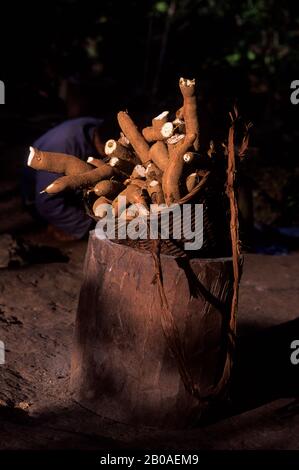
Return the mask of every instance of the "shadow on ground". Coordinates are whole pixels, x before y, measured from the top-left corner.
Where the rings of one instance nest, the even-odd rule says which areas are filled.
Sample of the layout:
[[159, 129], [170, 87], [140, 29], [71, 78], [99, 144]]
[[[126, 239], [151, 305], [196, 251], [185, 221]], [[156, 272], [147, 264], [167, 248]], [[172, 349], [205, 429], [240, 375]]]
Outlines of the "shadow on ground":
[[248, 409], [252, 409], [279, 398], [295, 397], [299, 395], [299, 365], [292, 365], [290, 358], [292, 351], [290, 347], [292, 341], [299, 338], [299, 317], [298, 319], [284, 323], [280, 325], [258, 331], [252, 331], [250, 335], [246, 336], [242, 336], [237, 339], [236, 352], [236, 362], [233, 372], [231, 393], [232, 403], [234, 413], [239, 413]]

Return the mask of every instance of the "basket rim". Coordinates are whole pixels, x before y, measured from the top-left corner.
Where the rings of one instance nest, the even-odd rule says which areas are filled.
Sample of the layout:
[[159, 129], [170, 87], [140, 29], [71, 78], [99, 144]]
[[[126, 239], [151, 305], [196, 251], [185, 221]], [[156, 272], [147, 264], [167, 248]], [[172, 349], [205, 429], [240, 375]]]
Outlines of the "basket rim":
[[[89, 232], [89, 238], [92, 239], [97, 239], [100, 241], [113, 244], [113, 246], [121, 246], [131, 250], [135, 250], [137, 249], [143, 255], [147, 254], [145, 255], [151, 256], [151, 252], [150, 251], [138, 249], [138, 247], [133, 247], [125, 243], [118, 243], [115, 241], [108, 238], [108, 237], [104, 239], [101, 239], [96, 236], [96, 230], [94, 229], [90, 231]], [[232, 261], [232, 256], [221, 256], [217, 257], [191, 257], [190, 262], [194, 261], [211, 262]], [[170, 254], [164, 253], [160, 253], [160, 256], [174, 259], [178, 257], [175, 256]]]

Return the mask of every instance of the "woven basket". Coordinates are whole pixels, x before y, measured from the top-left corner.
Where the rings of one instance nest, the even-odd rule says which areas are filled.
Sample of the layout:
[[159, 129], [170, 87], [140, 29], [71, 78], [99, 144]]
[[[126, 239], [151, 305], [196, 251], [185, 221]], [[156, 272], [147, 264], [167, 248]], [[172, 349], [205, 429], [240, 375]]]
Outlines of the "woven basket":
[[[188, 250], [188, 257], [208, 257], [223, 256], [227, 255], [227, 228], [224, 205], [221, 203], [221, 199], [218, 188], [210, 189], [212, 185], [202, 187], [200, 182], [192, 191], [178, 201], [179, 207], [187, 203], [191, 205], [191, 230], [195, 231], [195, 204], [203, 204], [203, 233], [196, 233], [197, 240], [201, 235], [203, 238], [203, 243], [201, 249], [194, 251]], [[178, 257], [185, 256], [185, 251], [184, 246], [186, 242], [192, 242], [192, 239], [186, 239], [183, 235], [180, 239], [174, 238], [173, 233], [176, 233], [176, 228], [182, 228], [182, 221], [181, 214], [177, 212], [175, 215], [170, 214], [170, 219], [169, 238], [165, 239], [161, 234], [161, 212], [158, 216], [158, 225], [160, 253]], [[117, 229], [114, 236], [108, 233], [108, 238], [115, 243], [124, 244], [133, 248], [144, 251], [151, 252], [153, 248], [153, 241], [149, 236], [149, 217], [144, 217], [145, 230], [148, 236], [134, 240], [130, 238], [122, 239], [118, 238]], [[93, 214], [92, 210], [93, 196], [89, 193], [85, 192], [84, 197], [86, 212], [96, 221], [101, 220]], [[126, 225], [130, 222], [123, 220], [120, 225]]]

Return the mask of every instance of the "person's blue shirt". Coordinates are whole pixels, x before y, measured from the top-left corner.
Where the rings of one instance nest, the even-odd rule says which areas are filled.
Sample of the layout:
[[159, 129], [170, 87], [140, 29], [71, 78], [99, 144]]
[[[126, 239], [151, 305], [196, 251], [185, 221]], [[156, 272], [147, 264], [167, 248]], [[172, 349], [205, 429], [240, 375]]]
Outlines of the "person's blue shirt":
[[[52, 173], [45, 171], [36, 171], [26, 166], [24, 175], [25, 183], [25, 203], [29, 204], [33, 203], [40, 216], [49, 223], [78, 239], [83, 237], [91, 227], [93, 222], [85, 213], [80, 197], [74, 193], [60, 193], [56, 195], [40, 194], [40, 192], [61, 175], [56, 173]], [[90, 117], [84, 117], [66, 121], [48, 131], [34, 142], [33, 146], [43, 151], [66, 153], [85, 160], [90, 156], [98, 155], [93, 143], [94, 132], [96, 128], [101, 126], [103, 120]]]

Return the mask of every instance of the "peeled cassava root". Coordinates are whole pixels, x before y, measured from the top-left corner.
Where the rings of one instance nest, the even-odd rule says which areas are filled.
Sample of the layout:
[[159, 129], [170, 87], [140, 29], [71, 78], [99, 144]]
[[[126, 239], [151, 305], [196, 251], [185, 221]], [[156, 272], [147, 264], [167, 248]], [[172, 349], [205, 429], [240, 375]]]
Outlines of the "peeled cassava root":
[[130, 175], [134, 168], [134, 162], [126, 161], [128, 160], [123, 160], [115, 156], [110, 159], [109, 164], [112, 167], [118, 170], [124, 174], [128, 176]]
[[168, 205], [173, 203], [178, 202], [181, 197], [180, 186], [180, 179], [183, 172], [184, 162], [184, 156], [188, 150], [193, 144], [196, 138], [196, 134], [188, 134], [182, 139], [177, 142], [168, 144], [169, 158], [169, 163], [166, 169], [163, 174], [162, 182], [162, 186], [165, 198], [166, 204]]
[[[41, 169], [65, 174], [44, 189], [49, 195], [68, 190], [84, 189], [98, 197], [93, 204], [93, 212], [98, 217], [105, 217], [107, 205], [111, 205], [111, 209], [116, 216], [122, 215], [129, 221], [135, 213], [147, 215], [149, 203], [169, 205], [178, 201], [197, 186], [206, 178], [206, 172], [200, 168], [202, 159], [198, 152], [199, 146], [199, 130], [195, 89], [195, 80], [181, 78], [178, 83], [183, 99], [183, 105], [172, 117], [169, 111], [164, 111], [151, 120], [151, 125], [139, 130], [127, 112], [122, 111], [118, 113], [117, 118], [121, 130], [119, 140], [109, 139], [104, 146], [105, 159], [90, 156], [85, 162], [73, 156], [42, 151], [30, 147], [30, 154], [28, 160], [28, 165], [36, 169]], [[129, 210], [130, 204], [144, 205], [144, 211]], [[119, 208], [120, 197], [126, 197], [126, 202], [123, 208]]]
[[174, 127], [172, 122], [165, 122], [167, 123], [163, 124], [161, 128], [149, 127], [144, 128], [142, 132], [143, 135], [147, 142], [152, 142], [162, 140], [164, 140], [172, 136], [174, 131]]
[[100, 167], [104, 165], [105, 165], [104, 161], [94, 157], [88, 157], [87, 162], [88, 163], [94, 167]]
[[29, 166], [36, 170], [45, 170], [56, 173], [62, 173], [66, 175], [77, 175], [81, 173], [88, 172], [92, 167], [87, 163], [74, 156], [66, 154], [41, 151], [34, 147], [30, 147], [30, 151], [27, 163]]
[[146, 168], [144, 166], [140, 165], [136, 165], [131, 175], [131, 178], [145, 178], [145, 176]]
[[128, 114], [128, 113], [120, 111], [117, 116], [120, 127], [123, 133], [127, 138], [138, 156], [144, 165], [148, 160], [149, 146], [142, 135], [138, 130], [136, 126]]
[[[148, 208], [146, 200], [146, 193], [143, 189], [138, 186], [134, 184], [130, 184], [128, 187], [117, 196], [112, 203], [113, 212], [115, 216], [121, 215], [122, 209], [124, 210], [131, 204], [139, 204], [144, 207], [144, 213], [147, 214], [148, 212]], [[121, 197], [126, 199], [123, 199], [124, 204], [122, 207], [122, 202]]]
[[166, 203], [165, 202], [165, 200], [161, 182], [155, 179], [148, 179], [147, 190], [150, 197], [153, 203], [158, 205]]
[[102, 218], [106, 216], [109, 210], [109, 207], [111, 207], [111, 203], [112, 201], [103, 196], [101, 196], [94, 202], [93, 207], [93, 212], [97, 217]]
[[199, 170], [193, 173], [192, 173], [187, 177], [186, 182], [186, 187], [189, 194], [196, 186], [200, 187], [204, 186], [210, 173], [210, 171], [201, 171]]
[[156, 164], [161, 171], [165, 171], [169, 162], [169, 156], [166, 144], [162, 141], [158, 141], [152, 145], [150, 149], [149, 154], [150, 160]]
[[116, 180], [110, 179], [112, 180], [103, 180], [97, 183], [94, 188], [94, 192], [98, 197], [103, 196], [107, 197], [108, 198], [114, 198], [118, 193], [124, 189], [124, 185]]
[[183, 96], [184, 101], [183, 106], [183, 116], [185, 123], [186, 129], [186, 133], [191, 134], [197, 134], [193, 145], [195, 150], [199, 150], [199, 128], [197, 112], [197, 102], [195, 92], [195, 79], [191, 80], [183, 78], [180, 78], [179, 84], [181, 92]]
[[50, 194], [55, 194], [67, 190], [73, 190], [80, 189], [89, 188], [93, 186], [100, 181], [105, 179], [110, 178], [114, 175], [114, 168], [106, 164], [85, 173], [69, 176], [64, 176], [59, 178], [45, 188], [43, 192]]
[[200, 178], [196, 172], [192, 172], [186, 179], [186, 187], [188, 192], [191, 192], [198, 183], [199, 183], [200, 179]]
[[118, 140], [119, 143], [124, 146], [128, 148], [130, 148], [130, 143], [128, 139], [124, 134], [123, 132], [120, 132], [120, 136]]
[[132, 177], [128, 179], [123, 183], [127, 186], [129, 186], [131, 184], [136, 185], [142, 189], [146, 189], [147, 185], [146, 181], [142, 179], [136, 178], [132, 178]]
[[113, 139], [111, 139], [106, 142], [105, 147], [105, 154], [108, 156], [112, 157], [116, 157], [122, 160], [128, 161], [129, 162], [135, 166], [136, 164], [140, 163], [139, 159], [136, 156], [129, 148], [121, 144], [120, 142]]

